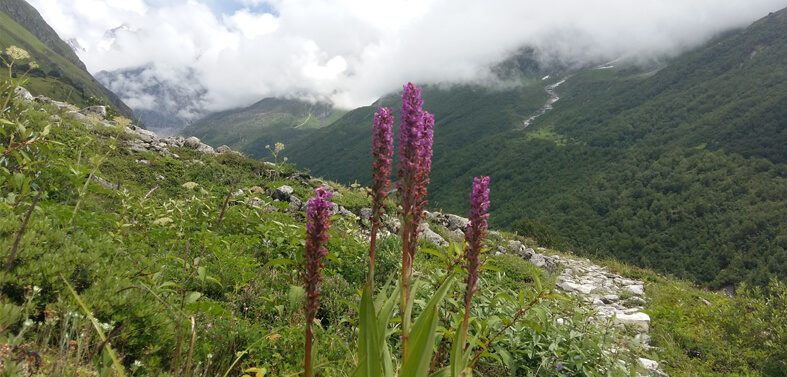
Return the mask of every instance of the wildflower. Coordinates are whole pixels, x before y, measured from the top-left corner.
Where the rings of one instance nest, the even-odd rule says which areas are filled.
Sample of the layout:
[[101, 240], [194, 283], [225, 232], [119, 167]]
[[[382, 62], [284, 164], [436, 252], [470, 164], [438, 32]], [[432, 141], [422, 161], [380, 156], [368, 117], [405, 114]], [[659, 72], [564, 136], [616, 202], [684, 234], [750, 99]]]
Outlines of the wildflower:
[[402, 101], [399, 135], [399, 162], [397, 168], [397, 179], [398, 196], [400, 201], [401, 233], [403, 244], [402, 267], [402, 294], [400, 306], [403, 320], [402, 326], [404, 359], [408, 359], [408, 345], [410, 318], [404, 313], [410, 298], [410, 283], [412, 279], [412, 264], [417, 248], [418, 228], [423, 215], [423, 210], [426, 203], [427, 185], [429, 181], [428, 175], [431, 169], [433, 116], [422, 110], [423, 102], [420, 97], [421, 89], [415, 87], [411, 82], [404, 86]]
[[372, 154], [374, 159], [373, 166], [373, 182], [370, 193], [373, 201], [371, 238], [370, 245], [370, 263], [368, 279], [368, 283], [372, 286], [374, 277], [374, 267], [377, 232], [380, 222], [381, 213], [385, 206], [384, 202], [387, 198], [387, 192], [390, 187], [390, 176], [392, 169], [393, 139], [392, 130], [393, 120], [391, 108], [378, 107], [378, 111], [375, 115], [375, 121], [373, 131], [373, 141]]
[[563, 367], [562, 363], [558, 363], [560, 364], [557, 364], [556, 369], [558, 370], [562, 370], [562, 366]]
[[327, 254], [327, 250], [322, 246], [329, 240], [328, 230], [330, 226], [330, 211], [332, 204], [329, 200], [332, 194], [323, 187], [313, 190], [316, 196], [308, 200], [305, 257], [306, 272], [302, 273], [307, 297], [306, 310], [305, 372], [305, 377], [312, 377], [311, 363], [313, 327], [312, 327], [319, 304], [319, 292], [317, 286], [322, 279], [321, 272], [323, 265], [323, 259]]
[[209, 322], [206, 326], [207, 328], [211, 328], [212, 326], [211, 322], [210, 324]]
[[479, 257], [488, 226], [487, 221], [489, 216], [486, 212], [490, 204], [489, 199], [489, 177], [474, 178], [473, 188], [470, 197], [470, 210], [469, 217], [470, 223], [465, 233], [465, 239], [467, 246], [465, 250], [465, 267], [468, 273], [466, 280], [465, 305], [464, 321], [462, 325], [462, 340], [463, 348], [467, 332], [467, 328], [470, 317], [470, 311], [473, 293], [479, 289], [476, 286], [481, 265]]
[[28, 51], [16, 46], [11, 46], [6, 48], [5, 52], [11, 59], [16, 60], [21, 60], [30, 58]]

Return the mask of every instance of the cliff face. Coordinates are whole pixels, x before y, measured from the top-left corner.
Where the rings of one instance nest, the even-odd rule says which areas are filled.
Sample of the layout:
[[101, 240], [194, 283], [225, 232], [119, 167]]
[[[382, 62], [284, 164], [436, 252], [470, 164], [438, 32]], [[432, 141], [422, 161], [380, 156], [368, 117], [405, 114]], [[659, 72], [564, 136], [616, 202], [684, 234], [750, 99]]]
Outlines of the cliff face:
[[[42, 95], [61, 100], [74, 100], [73, 95], [78, 96], [81, 105], [87, 104], [89, 97], [101, 98], [127, 118], [136, 119], [132, 110], [114, 93], [99, 83], [87, 70], [85, 65], [68, 44], [61, 39], [51, 26], [47, 24], [36, 9], [23, 0], [0, 0], [0, 13], [3, 19], [0, 23], [0, 47], [4, 48], [10, 45], [16, 45], [28, 51], [45, 74], [31, 78], [31, 90], [36, 95]], [[48, 74], [58, 78], [47, 77]]]
[[88, 72], [84, 64], [74, 52], [58, 35], [54, 29], [45, 22], [38, 11], [24, 0], [0, 0], [0, 11], [6, 14], [17, 23], [22, 26], [53, 51], [84, 71]]

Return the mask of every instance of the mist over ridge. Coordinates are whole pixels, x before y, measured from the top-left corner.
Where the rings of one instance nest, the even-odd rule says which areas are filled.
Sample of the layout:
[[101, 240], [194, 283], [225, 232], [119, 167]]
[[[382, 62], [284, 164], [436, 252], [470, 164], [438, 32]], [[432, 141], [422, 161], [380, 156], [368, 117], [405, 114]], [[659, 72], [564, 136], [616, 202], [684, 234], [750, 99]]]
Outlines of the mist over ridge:
[[[746, 2], [698, 0], [639, 3], [617, 0], [592, 3], [578, 0], [545, 3], [514, 1], [479, 2], [436, 0], [417, 2], [391, 0], [372, 3], [351, 0], [239, 1], [222, 2], [132, 0], [121, 2], [84, 2], [76, 0], [30, 0], [64, 39], [76, 40], [84, 50], [77, 51], [91, 72], [145, 69], [147, 77], [159, 82], [178, 82], [178, 92], [198, 99], [191, 105], [208, 112], [246, 106], [266, 97], [294, 97], [310, 100], [327, 100], [339, 107], [350, 108], [367, 105], [383, 95], [400, 89], [403, 82], [434, 83], [486, 83], [497, 78], [490, 69], [525, 45], [533, 48], [542, 62], [575, 66], [612, 60], [624, 56], [655, 57], [672, 56], [704, 42], [723, 31], [744, 26], [785, 5], [777, 0], [758, 0]], [[129, 87], [128, 82], [107, 83], [114, 87]]]

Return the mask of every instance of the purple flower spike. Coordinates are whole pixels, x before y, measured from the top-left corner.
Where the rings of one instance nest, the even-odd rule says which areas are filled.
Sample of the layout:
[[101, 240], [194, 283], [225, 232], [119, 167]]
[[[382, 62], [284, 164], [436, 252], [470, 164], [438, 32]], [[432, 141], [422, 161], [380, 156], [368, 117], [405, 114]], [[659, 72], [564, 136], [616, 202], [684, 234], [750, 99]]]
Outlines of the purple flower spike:
[[467, 327], [470, 317], [470, 311], [473, 294], [478, 290], [476, 286], [482, 263], [479, 258], [488, 226], [487, 222], [489, 214], [486, 213], [490, 204], [489, 199], [489, 176], [479, 178], [474, 178], [473, 189], [470, 195], [470, 212], [469, 217], [470, 223], [465, 232], [465, 240], [467, 245], [465, 251], [465, 267], [468, 273], [466, 280], [465, 305], [465, 315], [462, 327], [462, 341], [466, 340]]
[[323, 267], [323, 258], [329, 253], [324, 247], [329, 238], [328, 232], [330, 225], [330, 211], [332, 204], [329, 200], [332, 194], [324, 188], [320, 187], [314, 190], [316, 196], [308, 200], [305, 258], [306, 271], [303, 272], [303, 276], [307, 298], [306, 309], [307, 320], [306, 325], [306, 353], [305, 360], [306, 376], [311, 376], [311, 354], [313, 331], [312, 325], [319, 306], [320, 294], [317, 285], [322, 280], [321, 271]]
[[373, 131], [373, 141], [372, 154], [374, 159], [373, 164], [373, 182], [370, 194], [373, 200], [372, 215], [372, 223], [370, 249], [370, 261], [369, 272], [367, 282], [373, 287], [377, 230], [380, 226], [382, 211], [386, 206], [384, 202], [387, 198], [387, 192], [390, 187], [390, 176], [392, 169], [393, 139], [392, 130], [393, 122], [392, 109], [388, 108], [378, 107], [378, 111], [375, 115], [375, 121]]
[[402, 267], [402, 298], [400, 302], [400, 309], [402, 310], [403, 360], [407, 359], [409, 354], [408, 350], [410, 318], [404, 314], [409, 301], [410, 285], [412, 274], [412, 263], [417, 250], [418, 230], [426, 203], [427, 187], [431, 165], [434, 117], [422, 110], [421, 89], [416, 87], [412, 83], [408, 83], [404, 88], [402, 99], [401, 115], [399, 133], [399, 162], [397, 168], [397, 189], [400, 202], [399, 214], [401, 218], [401, 233], [403, 244]]

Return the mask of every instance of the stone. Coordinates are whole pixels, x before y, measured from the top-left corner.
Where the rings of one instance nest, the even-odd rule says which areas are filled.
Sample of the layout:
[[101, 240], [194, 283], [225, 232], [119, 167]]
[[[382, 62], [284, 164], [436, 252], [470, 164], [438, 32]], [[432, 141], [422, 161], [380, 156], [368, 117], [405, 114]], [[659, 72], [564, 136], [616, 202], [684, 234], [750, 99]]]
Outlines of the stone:
[[546, 260], [543, 255], [539, 254], [535, 254], [531, 256], [530, 261], [530, 262], [534, 264], [538, 267], [543, 269], [543, 268], [547, 267], [547, 263]]
[[709, 301], [703, 298], [702, 297], [701, 301], [704, 305], [708, 306], [712, 306], [712, 303]]
[[647, 334], [641, 333], [636, 335], [634, 339], [640, 344], [644, 346], [644, 345], [648, 345], [652, 342], [652, 337]]
[[592, 285], [580, 284], [576, 284], [568, 282], [563, 282], [556, 285], [559, 288], [567, 292], [578, 292], [587, 295], [589, 295], [596, 287]]
[[101, 105], [97, 105], [93, 106], [89, 106], [78, 111], [80, 113], [87, 116], [88, 115], [92, 115], [90, 114], [97, 116], [102, 119], [106, 117], [107, 113], [106, 111], [106, 107]]
[[447, 223], [446, 227], [450, 230], [454, 230], [459, 229], [464, 231], [469, 224], [469, 219], [461, 217], [456, 215], [450, 214], [446, 214]]
[[186, 138], [183, 143], [183, 147], [192, 149], [196, 149], [200, 146], [201, 142], [197, 137], [191, 136], [193, 137]]
[[228, 153], [232, 152], [231, 148], [226, 145], [223, 145], [217, 148], [216, 149], [216, 153], [221, 154]]
[[286, 201], [290, 201], [291, 197], [294, 192], [293, 188], [287, 185], [283, 185], [276, 189], [272, 194], [272, 198], [275, 200]]
[[216, 153], [214, 149], [210, 146], [206, 144], [200, 144], [198, 148], [197, 149], [198, 152], [209, 155], [215, 155]]
[[359, 209], [359, 216], [362, 221], [366, 222], [370, 222], [373, 212], [371, 208], [368, 208], [364, 207]]
[[617, 312], [615, 319], [615, 323], [632, 326], [636, 328], [642, 332], [649, 332], [650, 318], [648, 314], [640, 312], [636, 312], [632, 314], [628, 314]]
[[421, 235], [424, 239], [429, 241], [440, 247], [448, 246], [448, 242], [439, 235], [430, 229], [429, 223], [421, 223], [419, 226], [419, 230], [421, 231]]
[[601, 300], [606, 304], [611, 304], [616, 302], [619, 300], [619, 296], [614, 294], [608, 294], [610, 295], [605, 295], [601, 297]]
[[95, 175], [91, 175], [90, 178], [93, 181], [100, 184], [105, 188], [108, 189], [113, 190], [117, 188], [116, 185], [102, 178]]
[[646, 306], [646, 302], [643, 298], [636, 296], [627, 299], [623, 304], [628, 307], [642, 306]]
[[642, 296], [645, 294], [643, 285], [629, 285], [624, 287], [625, 290], [633, 294], [638, 296]]
[[298, 198], [295, 196], [290, 196], [289, 201], [290, 205], [288, 209], [288, 212], [294, 213], [299, 211], [303, 211], [305, 210], [305, 206], [303, 202]]
[[138, 137], [138, 138], [144, 142], [151, 143], [157, 142], [158, 138], [156, 134], [151, 131], [146, 130], [136, 127], [135, 132], [135, 133]]
[[30, 92], [25, 88], [20, 86], [17, 86], [14, 90], [15, 94], [22, 99], [27, 102], [31, 102], [34, 99]]
[[251, 193], [256, 194], [264, 194], [265, 191], [259, 186], [252, 186], [249, 190]]

